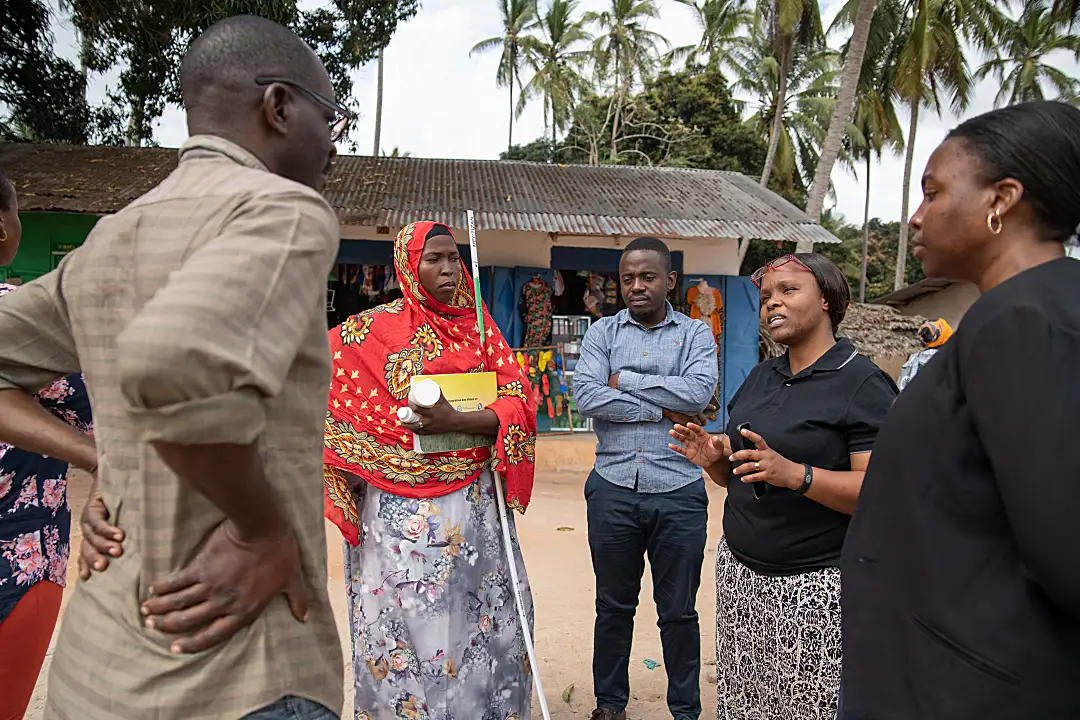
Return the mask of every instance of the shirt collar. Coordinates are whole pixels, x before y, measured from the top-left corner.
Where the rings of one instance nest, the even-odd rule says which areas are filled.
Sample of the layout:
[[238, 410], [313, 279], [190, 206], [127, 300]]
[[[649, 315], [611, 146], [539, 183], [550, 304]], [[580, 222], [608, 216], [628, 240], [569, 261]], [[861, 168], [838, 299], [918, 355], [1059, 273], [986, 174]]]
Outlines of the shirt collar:
[[189, 158], [204, 157], [208, 155], [221, 155], [238, 164], [254, 169], [268, 171], [267, 166], [252, 153], [239, 145], [222, 137], [211, 135], [196, 135], [190, 137], [182, 146], [179, 151], [179, 157], [181, 162]]
[[[650, 329], [662, 327], [668, 324], [673, 324], [678, 325], [682, 323], [682, 316], [676, 312], [670, 302], [665, 301], [666, 313], [665, 319]], [[617, 323], [621, 325], [631, 323], [640, 327], [645, 327], [633, 319], [628, 308], [625, 308], [616, 315]]]
[[[853, 343], [847, 338], [839, 338], [832, 347], [813, 364], [799, 373], [796, 377], [810, 376], [816, 373], [837, 371], [849, 363], [858, 353]], [[784, 354], [772, 360], [772, 366], [775, 371], [785, 378], [793, 377], [790, 369], [789, 352], [785, 352]]]

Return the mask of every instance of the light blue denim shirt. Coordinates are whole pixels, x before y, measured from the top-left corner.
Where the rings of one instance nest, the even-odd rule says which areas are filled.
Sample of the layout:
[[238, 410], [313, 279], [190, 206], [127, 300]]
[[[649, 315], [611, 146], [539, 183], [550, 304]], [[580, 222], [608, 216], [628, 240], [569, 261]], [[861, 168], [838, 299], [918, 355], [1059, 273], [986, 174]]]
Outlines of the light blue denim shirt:
[[[579, 414], [593, 419], [598, 439], [595, 468], [601, 476], [613, 484], [647, 493], [660, 493], [676, 490], [702, 478], [701, 470], [668, 448], [673, 423], [662, 416], [663, 408], [690, 415], [700, 413], [714, 396], [718, 380], [717, 345], [709, 327], [676, 311], [668, 303], [666, 320], [651, 329], [638, 324], [625, 309], [592, 325], [583, 338], [574, 376], [575, 403]], [[619, 372], [618, 390], [608, 387], [609, 377]]]

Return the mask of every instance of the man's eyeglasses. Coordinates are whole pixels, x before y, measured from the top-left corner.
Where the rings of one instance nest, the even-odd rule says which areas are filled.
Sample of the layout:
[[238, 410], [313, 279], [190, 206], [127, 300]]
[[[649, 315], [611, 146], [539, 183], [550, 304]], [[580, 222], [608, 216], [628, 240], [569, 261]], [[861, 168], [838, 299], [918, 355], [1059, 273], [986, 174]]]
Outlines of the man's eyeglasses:
[[259, 77], [255, 79], [256, 85], [265, 86], [276, 84], [285, 85], [302, 93], [316, 104], [335, 113], [335, 119], [329, 123], [330, 140], [335, 143], [343, 137], [355, 115], [339, 103], [326, 97], [319, 93], [309, 89], [294, 81], [278, 77]]
[[814, 272], [792, 254], [787, 254], [770, 262], [755, 271], [750, 278], [753, 284], [760, 289], [762, 278], [769, 272], [781, 268], [790, 264], [794, 264], [796, 269], [807, 272]]

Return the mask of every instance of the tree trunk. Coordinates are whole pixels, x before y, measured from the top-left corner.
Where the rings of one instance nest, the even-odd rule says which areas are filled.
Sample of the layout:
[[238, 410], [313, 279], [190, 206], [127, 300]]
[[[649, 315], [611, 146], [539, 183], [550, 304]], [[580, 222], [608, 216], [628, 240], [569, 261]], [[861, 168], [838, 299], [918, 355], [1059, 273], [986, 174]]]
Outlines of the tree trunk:
[[129, 147], [140, 147], [142, 140], [140, 133], [142, 113], [142, 108], [141, 99], [138, 99], [131, 103], [131, 113], [128, 119], [125, 135], [125, 145]]
[[549, 151], [549, 162], [553, 162], [554, 158], [557, 139], [556, 134], [557, 132], [555, 115], [556, 111], [555, 107], [554, 98], [552, 95], [551, 102], [551, 128], [552, 134], [551, 139], [551, 143]]
[[382, 113], [384, 86], [384, 48], [379, 48], [377, 56], [377, 96], [375, 120], [374, 146], [373, 153], [373, 157], [379, 157], [381, 145], [381, 135]]
[[921, 98], [912, 101], [910, 125], [907, 141], [907, 148], [903, 181], [902, 216], [900, 223], [897, 261], [894, 285], [894, 290], [900, 290], [905, 284], [908, 241], [908, 223], [910, 208], [909, 200], [914, 149]]
[[612, 130], [609, 162], [613, 165], [618, 163], [618, 153], [617, 144], [623, 97], [621, 88], [613, 94], [613, 101], [615, 105], [612, 124]]
[[775, 113], [765, 164], [760, 181], [761, 187], [767, 187], [777, 152], [782, 127], [788, 81], [788, 75], [793, 48], [789, 51], [785, 50], [785, 56], [781, 61]]
[[[836, 104], [822, 148], [809, 194], [806, 212], [814, 222], [819, 221], [834, 166], [854, 108], [869, 33], [878, 0], [860, 0], [844, 67]], [[801, 251], [807, 252], [812, 250], [812, 243], [809, 248]]]
[[862, 254], [860, 275], [859, 296], [859, 302], [864, 304], [866, 296], [867, 276], [868, 266], [870, 198], [871, 184], [870, 180], [872, 155], [868, 149], [866, 157], [866, 188], [864, 206], [864, 216], [862, 246]]
[[613, 165], [617, 163], [618, 157], [617, 142], [622, 103], [623, 101], [623, 82], [621, 66], [621, 58], [618, 46], [616, 46], [616, 53], [615, 58], [616, 66], [615, 70], [616, 84], [616, 88], [613, 94], [613, 100], [615, 107], [613, 119], [609, 163]]
[[511, 81], [509, 84], [509, 120], [508, 143], [508, 154], [512, 149], [513, 145], [512, 141], [514, 118], [514, 88], [513, 77], [511, 77]]

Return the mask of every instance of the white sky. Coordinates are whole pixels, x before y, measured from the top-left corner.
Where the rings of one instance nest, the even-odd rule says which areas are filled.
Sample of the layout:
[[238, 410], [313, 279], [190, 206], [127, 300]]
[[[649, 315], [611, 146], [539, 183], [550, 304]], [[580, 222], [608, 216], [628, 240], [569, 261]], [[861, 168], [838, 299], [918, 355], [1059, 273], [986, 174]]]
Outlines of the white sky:
[[[418, 157], [497, 159], [506, 148], [509, 92], [494, 85], [499, 52], [469, 58], [469, 51], [477, 41], [502, 34], [498, 0], [425, 0], [415, 19], [401, 26], [385, 53], [384, 99], [382, 148], [389, 153], [395, 146]], [[900, 219], [904, 157], [885, 157], [872, 170], [871, 216], [889, 220]], [[911, 202], [914, 209], [920, 198], [918, 178], [931, 152], [961, 119], [950, 115], [940, 118], [923, 111], [915, 146]], [[373, 142], [376, 83], [374, 63], [355, 72], [354, 94], [360, 104], [361, 116], [352, 133], [360, 153], [369, 153]], [[650, 27], [677, 45], [695, 44], [700, 35], [690, 10], [672, 0], [658, 0], [661, 18]], [[836, 208], [850, 222], [861, 224], [864, 198], [863, 181], [838, 166], [832, 173], [837, 195]], [[155, 141], [164, 146], [177, 147], [187, 138], [183, 112], [179, 107], [168, 108], [155, 127]], [[528, 107], [514, 129], [515, 142], [528, 142], [543, 134], [543, 115], [538, 101]], [[992, 109], [997, 86], [989, 80], [977, 87], [967, 117]], [[76, 55], [74, 33], [60, 21], [53, 26], [59, 52], [73, 59]], [[117, 77], [100, 77], [91, 81], [90, 101], [98, 102]], [[827, 27], [843, 0], [821, 1]], [[1073, 75], [1080, 75], [1080, 66], [1068, 56], [1055, 64]], [[603, 9], [606, 0], [581, 0], [580, 11]], [[318, 0], [301, 0], [301, 6], [318, 6]], [[902, 109], [900, 118], [906, 133], [908, 119]], [[843, 39], [836, 35], [830, 41], [837, 46]]]

